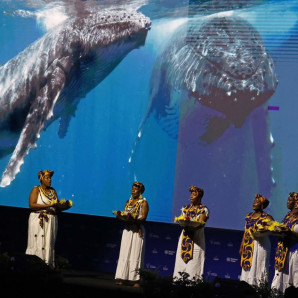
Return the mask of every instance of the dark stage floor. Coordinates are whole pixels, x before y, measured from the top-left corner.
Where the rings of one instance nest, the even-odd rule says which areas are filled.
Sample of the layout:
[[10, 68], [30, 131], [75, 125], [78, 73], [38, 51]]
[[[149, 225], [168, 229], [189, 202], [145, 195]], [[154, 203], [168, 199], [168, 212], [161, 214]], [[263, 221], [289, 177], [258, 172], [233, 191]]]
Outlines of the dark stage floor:
[[46, 273], [42, 272], [38, 273], [28, 270], [24, 271], [10, 273], [1, 275], [0, 280], [0, 297], [3, 298], [20, 297], [24, 298], [41, 297], [39, 298], [78, 297], [86, 298], [93, 297], [114, 297], [118, 296], [123, 298], [130, 297], [145, 297], [143, 288], [138, 288], [130, 286], [120, 286], [115, 284], [114, 274], [110, 273], [73, 270], [69, 270], [57, 273]]
[[[82, 297], [89, 297], [85, 296], [87, 292], [94, 295], [99, 294], [103, 297], [113, 297], [116, 295], [122, 297], [143, 297], [144, 292], [142, 287], [138, 288], [130, 286], [120, 286], [115, 284], [114, 274], [112, 273], [101, 272], [81, 271], [75, 271], [73, 270], [64, 272], [63, 279], [64, 289], [72, 294], [78, 295], [82, 294], [81, 298]], [[106, 294], [106, 296], [102, 295]]]
[[[31, 275], [27, 272], [23, 272], [19, 275], [15, 275], [10, 278], [3, 276], [0, 280], [0, 297], [5, 298], [18, 297], [27, 298], [38, 297], [42, 298], [75, 297], [89, 298], [98, 297], [114, 297], [127, 298], [125, 297], [136, 298], [142, 297], [149, 298], [250, 298], [271, 297], [266, 293], [262, 293], [268, 295], [259, 295], [247, 284], [235, 280], [221, 279], [216, 279], [211, 282], [204, 283], [196, 287], [184, 286], [174, 288], [166, 279], [161, 279], [163, 282], [151, 280], [143, 284], [139, 289], [130, 285], [124, 286], [115, 285], [114, 273], [87, 271], [70, 269], [57, 274], [44, 276], [42, 275]], [[298, 297], [289, 295], [288, 297]]]

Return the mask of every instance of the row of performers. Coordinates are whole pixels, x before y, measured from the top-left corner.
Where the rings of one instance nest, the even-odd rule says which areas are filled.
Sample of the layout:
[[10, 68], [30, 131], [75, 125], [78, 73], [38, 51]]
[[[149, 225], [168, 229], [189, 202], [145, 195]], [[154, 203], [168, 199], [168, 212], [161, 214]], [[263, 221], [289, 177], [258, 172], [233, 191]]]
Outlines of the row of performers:
[[[245, 218], [245, 228], [239, 252], [241, 257], [241, 264], [242, 270], [240, 279], [251, 285], [256, 285], [268, 279], [268, 271], [270, 251], [270, 244], [269, 233], [280, 236], [276, 251], [275, 262], [275, 273], [271, 287], [283, 292], [291, 285], [298, 287], [298, 193], [289, 193], [287, 204], [288, 212], [281, 223], [277, 222], [264, 210], [269, 204], [269, 200], [260, 194], [256, 194], [253, 204], [253, 212], [248, 213]], [[55, 189], [50, 185], [54, 172], [50, 170], [43, 170], [38, 173], [40, 185], [33, 188], [29, 197], [29, 206], [32, 211], [29, 216], [27, 254], [36, 255], [46, 262], [50, 266], [55, 267], [55, 241], [58, 227], [57, 212], [67, 210], [72, 206], [72, 202], [59, 200]], [[135, 181], [132, 186], [130, 198], [126, 202], [123, 211], [114, 211], [117, 218], [125, 221], [125, 228], [123, 229], [118, 262], [115, 276], [116, 284], [121, 285], [132, 285], [136, 287], [140, 287], [140, 276], [139, 271], [144, 265], [145, 231], [142, 223], [146, 220], [149, 210], [149, 203], [143, 195], [145, 187], [141, 182]], [[182, 209], [182, 214], [175, 219], [183, 228], [179, 238], [176, 255], [173, 278], [181, 278], [181, 272], [186, 272], [191, 278], [203, 279], [205, 256], [205, 246], [204, 227], [209, 217], [209, 210], [202, 202], [204, 190], [196, 186], [190, 186], [190, 204], [185, 205]]]

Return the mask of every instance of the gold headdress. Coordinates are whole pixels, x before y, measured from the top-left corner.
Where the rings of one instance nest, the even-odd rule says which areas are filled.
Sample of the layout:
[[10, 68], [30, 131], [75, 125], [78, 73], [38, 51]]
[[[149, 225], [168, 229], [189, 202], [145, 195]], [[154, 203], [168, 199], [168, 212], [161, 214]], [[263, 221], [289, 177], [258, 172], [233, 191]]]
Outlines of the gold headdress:
[[48, 170], [41, 170], [43, 171], [39, 171], [38, 174], [38, 178], [40, 182], [41, 182], [45, 175], [50, 175], [50, 177], [52, 177], [54, 173], [54, 171]]

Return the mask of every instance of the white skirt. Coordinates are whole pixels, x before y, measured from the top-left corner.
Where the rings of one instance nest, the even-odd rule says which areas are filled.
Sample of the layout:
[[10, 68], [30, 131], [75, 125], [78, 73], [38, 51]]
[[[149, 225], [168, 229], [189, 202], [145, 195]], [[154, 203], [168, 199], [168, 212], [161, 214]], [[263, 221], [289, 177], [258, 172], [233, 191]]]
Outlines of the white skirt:
[[254, 241], [253, 255], [252, 260], [252, 265], [250, 269], [246, 271], [242, 269], [240, 280], [246, 282], [251, 285], [259, 285], [260, 282], [264, 281], [268, 281], [268, 273], [269, 261], [271, 245], [270, 240], [268, 236], [262, 237], [256, 237]]
[[42, 259], [45, 263], [54, 268], [55, 266], [55, 243], [57, 234], [58, 224], [58, 220], [56, 215], [47, 215], [49, 221], [43, 220], [43, 227], [42, 229], [39, 223], [40, 221], [38, 217], [40, 213], [31, 212], [29, 217], [28, 228], [28, 237], [27, 248], [25, 253], [29, 255], [35, 255]]
[[137, 281], [140, 279], [139, 270], [143, 267], [144, 259], [144, 247], [145, 231], [142, 225], [141, 227], [142, 231], [142, 237], [135, 231], [128, 229], [124, 229], [122, 235], [119, 257], [115, 277], [115, 279], [127, 280], [132, 281]]
[[282, 271], [280, 272], [276, 270], [275, 269], [275, 274], [273, 279], [272, 281], [271, 288], [274, 289], [274, 288], [284, 293], [286, 289], [287, 288], [292, 285], [296, 287], [298, 287], [298, 250], [293, 251], [293, 252], [289, 251], [287, 257], [285, 261], [285, 265]]

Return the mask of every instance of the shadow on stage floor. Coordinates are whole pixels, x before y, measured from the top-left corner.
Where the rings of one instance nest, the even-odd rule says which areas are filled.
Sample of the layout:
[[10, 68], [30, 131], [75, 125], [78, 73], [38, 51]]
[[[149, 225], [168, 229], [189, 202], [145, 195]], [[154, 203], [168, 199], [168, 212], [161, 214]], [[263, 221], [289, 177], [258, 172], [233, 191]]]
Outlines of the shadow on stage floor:
[[[82, 294], [81, 298], [82, 297], [89, 297], [85, 295], [88, 293], [92, 295], [100, 294], [101, 297], [113, 297], [116, 295], [122, 297], [144, 297], [144, 291], [142, 287], [138, 288], [131, 286], [120, 286], [115, 284], [114, 274], [112, 273], [101, 272], [83, 271], [73, 271], [67, 271], [63, 273], [63, 287], [65, 295], [67, 292], [71, 295], [73, 294], [78, 295]], [[106, 296], [103, 295], [106, 294]]]

